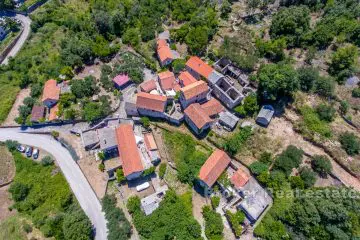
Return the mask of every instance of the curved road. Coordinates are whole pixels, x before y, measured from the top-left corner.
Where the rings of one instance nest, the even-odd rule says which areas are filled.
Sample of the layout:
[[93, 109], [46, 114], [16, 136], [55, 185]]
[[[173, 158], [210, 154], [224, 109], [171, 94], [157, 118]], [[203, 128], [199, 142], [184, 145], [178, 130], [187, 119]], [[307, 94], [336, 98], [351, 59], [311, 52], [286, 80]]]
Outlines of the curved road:
[[10, 51], [6, 57], [2, 62], [1, 64], [8, 64], [9, 57], [14, 57], [20, 50], [26, 41], [31, 31], [30, 24], [31, 26], [31, 19], [28, 17], [23, 15], [17, 14], [15, 15], [15, 19], [19, 20], [21, 23], [23, 28], [23, 32], [22, 32], [20, 37], [14, 46]]
[[75, 163], [70, 154], [61, 144], [48, 135], [43, 135], [22, 133], [19, 128], [14, 128], [12, 129], [0, 129], [0, 141], [15, 140], [22, 144], [29, 145], [46, 150], [56, 158], [57, 162], [82, 208], [90, 219], [95, 229], [96, 233], [95, 240], [106, 240], [107, 236], [107, 232], [106, 221], [99, 201], [82, 172], [76, 163]]

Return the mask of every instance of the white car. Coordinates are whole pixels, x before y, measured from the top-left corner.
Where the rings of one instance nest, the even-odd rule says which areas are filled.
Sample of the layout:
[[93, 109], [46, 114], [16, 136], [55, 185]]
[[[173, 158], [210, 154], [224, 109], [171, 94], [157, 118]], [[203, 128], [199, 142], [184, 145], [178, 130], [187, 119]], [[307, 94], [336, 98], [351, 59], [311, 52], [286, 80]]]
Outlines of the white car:
[[34, 149], [33, 154], [33, 158], [36, 159], [39, 157], [39, 149], [35, 148], [37, 149]]
[[141, 184], [136, 187], [136, 190], [139, 192], [144, 190], [150, 187], [150, 184], [148, 182], [144, 182], [146, 183]]

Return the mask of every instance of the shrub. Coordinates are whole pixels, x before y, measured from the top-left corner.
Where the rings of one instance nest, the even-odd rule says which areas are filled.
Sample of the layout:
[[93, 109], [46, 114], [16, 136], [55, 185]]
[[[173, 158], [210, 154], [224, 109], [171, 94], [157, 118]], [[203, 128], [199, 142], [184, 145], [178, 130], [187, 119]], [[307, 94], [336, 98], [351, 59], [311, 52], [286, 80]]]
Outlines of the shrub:
[[360, 98], [360, 87], [353, 89], [352, 92], [352, 97], [356, 98]]
[[257, 176], [264, 172], [267, 172], [268, 170], [268, 165], [264, 163], [259, 161], [256, 161], [254, 162], [249, 166], [250, 170], [253, 174]]
[[116, 172], [116, 178], [118, 183], [121, 183], [126, 180], [125, 176], [124, 175], [123, 169], [117, 169]]
[[230, 155], [234, 155], [241, 150], [241, 149], [245, 143], [249, 138], [252, 134], [252, 132], [251, 127], [246, 127], [242, 129], [239, 132], [235, 133], [225, 141], [223, 147]]
[[300, 176], [304, 183], [305, 188], [309, 188], [313, 186], [315, 184], [316, 180], [316, 176], [315, 172], [314, 172], [308, 167], [304, 167], [300, 169]]
[[13, 182], [15, 183], [12, 183], [9, 189], [9, 191], [12, 195], [12, 199], [16, 202], [23, 201], [27, 196], [30, 190], [30, 188], [26, 185], [22, 183], [17, 182]]
[[349, 103], [345, 100], [343, 100], [340, 102], [339, 111], [341, 115], [346, 115], [350, 107]]
[[328, 122], [332, 122], [334, 120], [336, 111], [333, 107], [327, 104], [323, 103], [321, 104], [320, 104], [316, 107], [316, 111], [319, 116], [320, 120], [322, 120]]
[[332, 97], [334, 96], [335, 86], [335, 82], [332, 78], [328, 77], [324, 77], [320, 76], [322, 77], [318, 77], [315, 83], [315, 88], [314, 92], [321, 96], [326, 97]]
[[133, 196], [129, 198], [127, 202], [127, 205], [126, 205], [129, 212], [130, 213], [132, 214], [137, 212], [140, 211], [141, 207], [140, 209], [141, 204], [140, 199], [138, 196]]
[[272, 154], [269, 152], [265, 152], [261, 153], [259, 160], [261, 162], [265, 164], [271, 164], [273, 160], [272, 158]]
[[291, 188], [296, 189], [304, 189], [304, 183], [303, 179], [299, 176], [292, 176], [288, 179], [290, 180]]
[[36, 83], [35, 85], [34, 83], [31, 87], [31, 91], [30, 96], [34, 98], [36, 98], [40, 96], [42, 92], [42, 88], [40, 84]]
[[290, 172], [291, 174], [293, 168], [296, 168], [301, 164], [303, 156], [303, 151], [300, 149], [292, 145], [289, 145], [281, 154], [277, 156], [275, 160], [274, 167], [276, 169], [282, 170], [286, 175], [290, 175]]
[[52, 132], [51, 130], [51, 136], [55, 137], [53, 138], [58, 138], [59, 136], [60, 135], [58, 131], [53, 130]]
[[150, 126], [150, 119], [147, 117], [141, 117], [140, 122], [141, 120], [141, 124], [146, 128], [149, 128]]
[[98, 166], [98, 169], [102, 172], [104, 172], [105, 168], [105, 167], [104, 163], [100, 163]]
[[223, 233], [223, 228], [224, 228], [222, 219], [220, 214], [211, 209], [210, 206], [204, 206], [202, 210], [203, 215], [205, 222], [205, 234], [208, 239], [222, 239]]
[[104, 161], [105, 159], [105, 153], [101, 151], [99, 153], [98, 151], [98, 156], [100, 160]]
[[235, 108], [235, 111], [239, 113], [241, 115], [245, 116], [249, 115], [248, 116], [252, 115], [259, 110], [259, 107], [256, 94], [253, 93], [247, 96], [246, 96], [242, 105]]
[[312, 163], [312, 168], [313, 168], [315, 172], [319, 173], [321, 175], [325, 176], [330, 173], [331, 173], [332, 169], [332, 166], [330, 161], [327, 156], [317, 155], [316, 154], [313, 158]]
[[300, 127], [303, 134], [308, 135], [313, 138], [314, 133], [316, 133], [322, 136], [327, 138], [331, 137], [331, 130], [327, 122], [321, 120], [318, 115], [311, 107], [307, 106], [304, 106], [300, 108], [300, 112], [303, 118], [303, 122], [300, 123]]
[[245, 215], [243, 212], [239, 211], [238, 211], [235, 213], [233, 213], [228, 210], [225, 213], [226, 216], [236, 237], [239, 238], [241, 234], [243, 229], [241, 225], [244, 221], [245, 219]]
[[149, 168], [144, 170], [143, 174], [141, 175], [146, 176], [147, 176], [151, 175], [155, 173], [155, 166], [153, 166]]
[[360, 151], [360, 142], [359, 140], [354, 133], [346, 132], [342, 134], [341, 134], [339, 138], [339, 140], [343, 149], [351, 156], [358, 154]]
[[17, 147], [19, 144], [17, 141], [10, 140], [6, 140], [5, 143], [6, 146], [10, 152], [11, 152], [15, 151]]
[[46, 156], [41, 159], [41, 163], [44, 167], [45, 166], [53, 165], [54, 161], [50, 156]]
[[211, 204], [213, 209], [215, 210], [219, 205], [220, 201], [220, 197], [218, 196], [214, 196], [212, 197], [211, 198]]
[[23, 226], [23, 230], [27, 233], [31, 233], [33, 229], [31, 225], [27, 223], [24, 223]]
[[159, 177], [163, 179], [165, 175], [166, 171], [167, 165], [166, 163], [161, 163], [159, 167]]

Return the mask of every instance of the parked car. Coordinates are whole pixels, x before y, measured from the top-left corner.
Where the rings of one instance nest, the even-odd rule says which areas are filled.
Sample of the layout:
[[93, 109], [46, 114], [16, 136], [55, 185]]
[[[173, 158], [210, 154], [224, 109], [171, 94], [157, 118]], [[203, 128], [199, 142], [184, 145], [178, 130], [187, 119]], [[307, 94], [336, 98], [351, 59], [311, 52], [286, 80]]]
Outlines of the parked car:
[[39, 149], [35, 148], [37, 149], [34, 149], [33, 154], [33, 158], [36, 159], [39, 157]]
[[148, 182], [144, 182], [146, 183], [141, 184], [136, 187], [136, 190], [139, 192], [144, 190], [150, 187], [150, 184]]
[[25, 153], [27, 157], [31, 157], [32, 156], [33, 148], [31, 147], [27, 147]]
[[18, 145], [17, 148], [18, 151], [23, 153], [24, 151], [25, 153], [25, 147], [22, 145]]

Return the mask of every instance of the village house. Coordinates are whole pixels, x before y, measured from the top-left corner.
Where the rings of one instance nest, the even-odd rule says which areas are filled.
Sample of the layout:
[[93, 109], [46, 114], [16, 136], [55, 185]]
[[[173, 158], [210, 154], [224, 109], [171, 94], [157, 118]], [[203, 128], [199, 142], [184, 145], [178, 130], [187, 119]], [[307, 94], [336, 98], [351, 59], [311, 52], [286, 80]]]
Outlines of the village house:
[[234, 130], [239, 120], [240, 119], [233, 114], [227, 111], [223, 112], [222, 112], [218, 115], [220, 116], [219, 121], [220, 124], [230, 129], [230, 130]]
[[263, 105], [261, 109], [258, 115], [257, 114], [256, 123], [257, 123], [262, 126], [267, 127], [269, 124], [273, 116], [275, 111], [273, 107], [270, 105]]
[[103, 127], [105, 128], [100, 128], [96, 130], [98, 135], [99, 140], [100, 148], [101, 151], [106, 154], [117, 153], [117, 141], [116, 136], [115, 129], [110, 127]]
[[59, 104], [57, 103], [56, 105], [51, 108], [48, 116], [48, 121], [54, 121], [58, 120]]
[[209, 88], [206, 82], [202, 81], [197, 81], [184, 87], [180, 89], [180, 94], [179, 98], [181, 105], [184, 109], [188, 107], [190, 104], [195, 103], [201, 103], [206, 101], [208, 93], [209, 93]]
[[177, 91], [179, 91], [181, 87], [180, 86], [177, 82], [175, 77], [174, 73], [169, 71], [165, 71], [158, 74], [158, 76], [159, 84], [162, 90], [166, 95], [170, 97], [174, 97], [175, 96]]
[[202, 108], [210, 118], [214, 118], [218, 117], [219, 114], [225, 110], [225, 108], [217, 99], [213, 98], [208, 101], [202, 104], [201, 106]]
[[85, 131], [81, 132], [81, 137], [82, 143], [86, 151], [96, 148], [99, 144], [99, 138], [97, 132], [92, 130], [88, 130], [90, 131]]
[[180, 85], [183, 87], [187, 86], [193, 83], [197, 82], [197, 78], [196, 80], [188, 71], [183, 71], [179, 74], [178, 78]]
[[195, 134], [200, 135], [210, 128], [211, 126], [212, 121], [205, 111], [204, 110], [199, 103], [194, 103], [187, 107], [184, 112], [185, 116], [185, 120], [189, 127], [192, 129]]
[[199, 181], [200, 185], [204, 188], [204, 193], [205, 197], [210, 195], [212, 191], [212, 187], [231, 162], [230, 158], [224, 151], [217, 149], [210, 156], [206, 161], [202, 167], [201, 167], [199, 175]]
[[153, 80], [146, 81], [140, 84], [139, 86], [141, 91], [144, 92], [149, 93], [153, 90], [157, 89], [156, 82], [156, 81], [152, 79]]
[[134, 133], [132, 125], [128, 124], [120, 124], [116, 131], [116, 137], [117, 137], [119, 157], [122, 164], [123, 171], [125, 176], [127, 180], [132, 180], [140, 177], [144, 170], [142, 162], [136, 142]]
[[44, 106], [40, 106], [34, 105], [31, 112], [31, 116], [30, 121], [34, 123], [37, 123], [43, 120], [44, 120], [45, 114], [45, 108]]
[[44, 86], [42, 98], [42, 101], [45, 106], [49, 108], [53, 107], [59, 100], [60, 94], [60, 89], [57, 85], [57, 81], [53, 79], [46, 81]]
[[174, 57], [168, 44], [166, 40], [164, 39], [158, 39], [157, 42], [157, 55], [161, 66], [163, 67], [168, 65], [171, 64], [174, 59]]
[[186, 70], [195, 78], [199, 80], [202, 76], [204, 79], [208, 79], [210, 75], [214, 70], [214, 69], [198, 57], [197, 56], [193, 56], [189, 58], [189, 59], [186, 63]]
[[238, 89], [233, 86], [229, 79], [220, 73], [213, 71], [208, 78], [209, 84], [213, 91], [212, 92], [224, 105], [231, 109], [240, 104], [244, 96]]
[[136, 105], [137, 110], [139, 114], [143, 116], [147, 116], [157, 118], [165, 118], [165, 110], [167, 103], [167, 97], [165, 96], [156, 95], [143, 92], [141, 92], [137, 94]]
[[112, 81], [113, 81], [115, 88], [120, 90], [126, 88], [131, 82], [129, 76], [126, 74], [120, 74], [116, 76], [115, 76]]
[[144, 140], [147, 151], [152, 163], [152, 164], [156, 164], [161, 161], [157, 145], [155, 141], [154, 137], [152, 133], [148, 133], [144, 134]]

